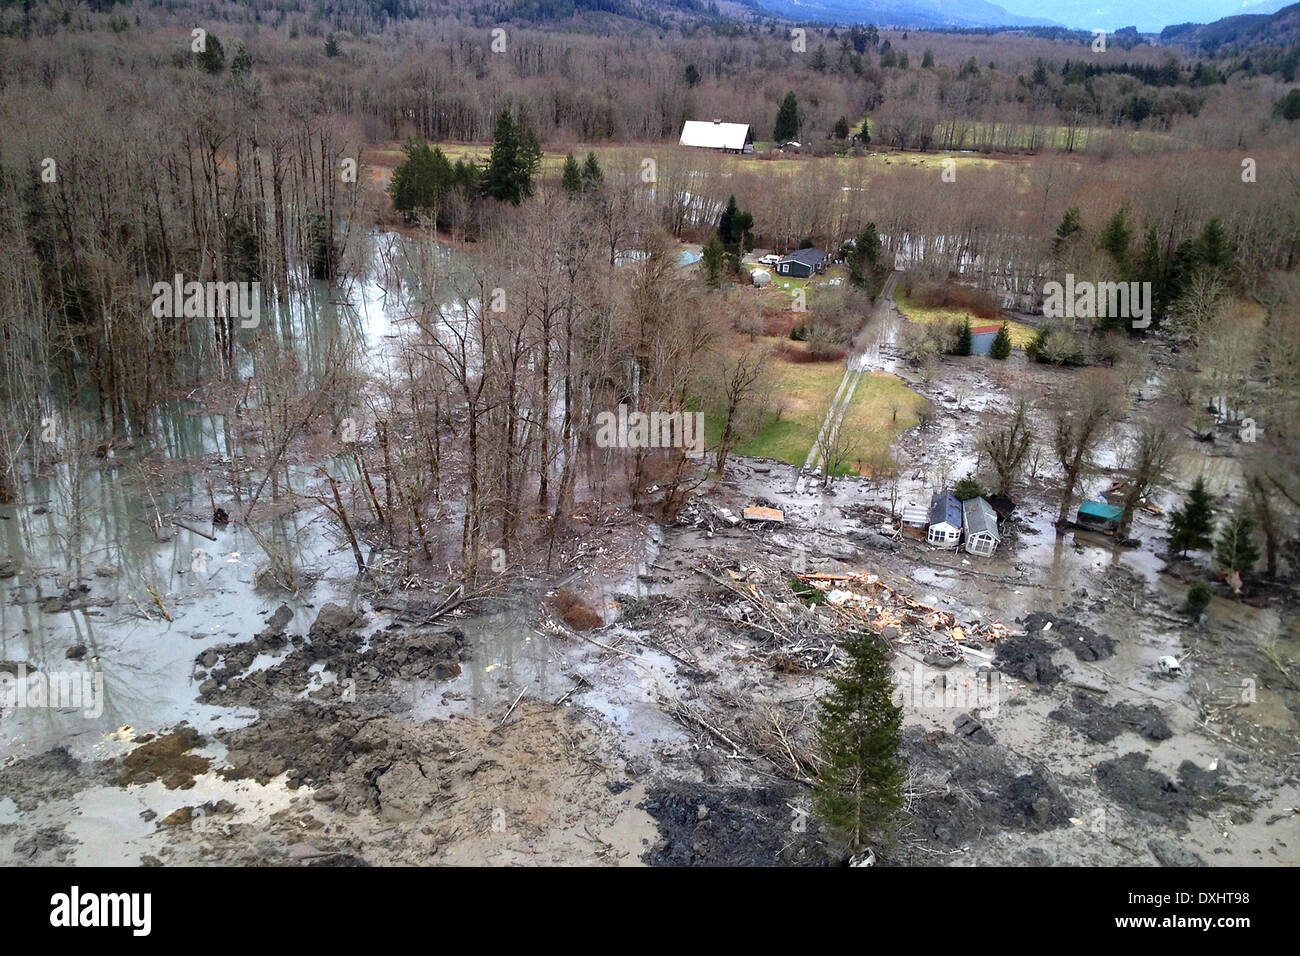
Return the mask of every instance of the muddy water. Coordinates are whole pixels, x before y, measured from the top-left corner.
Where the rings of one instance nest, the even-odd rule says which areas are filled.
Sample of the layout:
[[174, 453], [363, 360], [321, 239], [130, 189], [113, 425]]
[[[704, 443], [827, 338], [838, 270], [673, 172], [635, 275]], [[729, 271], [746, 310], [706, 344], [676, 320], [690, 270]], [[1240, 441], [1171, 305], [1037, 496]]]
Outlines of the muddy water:
[[[352, 600], [356, 565], [319, 508], [302, 509], [266, 522], [260, 532], [270, 552], [242, 525], [212, 526], [203, 475], [206, 468], [223, 473], [233, 454], [222, 417], [185, 400], [171, 400], [157, 410], [152, 433], [104, 461], [67, 455], [28, 477], [22, 504], [0, 507], [0, 554], [14, 560], [15, 575], [0, 581], [0, 660], [24, 667], [28, 679], [19, 685], [24, 703], [40, 704], [39, 691], [46, 680], [77, 681], [81, 696], [61, 700], [70, 706], [24, 706], [0, 711], [0, 759], [41, 752], [59, 744], [82, 756], [102, 756], [114, 748], [108, 735], [123, 725], [148, 733], [186, 720], [204, 733], [248, 723], [257, 716], [250, 710], [199, 705], [192, 676], [194, 656], [214, 645], [247, 640], [264, 627], [263, 619], [283, 602], [295, 611], [288, 633], [305, 633], [321, 603]], [[439, 294], [419, 284], [429, 265], [396, 236], [368, 237], [369, 274], [336, 291], [314, 282], [285, 304], [268, 303], [259, 334], [274, 336], [294, 353], [300, 371], [295, 379], [304, 390], [322, 377], [330, 349], [340, 350], [361, 370], [377, 376], [392, 367], [397, 338], [414, 303]], [[178, 462], [195, 473], [160, 490], [145, 476], [160, 460]], [[59, 420], [59, 434], [76, 435], [81, 447], [93, 447], [97, 432], [93, 419]], [[254, 353], [240, 349], [235, 375], [253, 381], [261, 374]], [[452, 252], [439, 246], [431, 255], [439, 274], [452, 274], [460, 265]], [[289, 588], [268, 582], [268, 571], [287, 564], [292, 570]], [[291, 484], [302, 489], [315, 468], [290, 467]], [[175, 514], [216, 540], [170, 523]], [[75, 660], [66, 656], [73, 647], [85, 649]]]
[[[536, 601], [523, 601], [516, 607], [456, 619], [448, 623], [464, 631], [466, 643], [462, 674], [452, 682], [401, 682], [396, 691], [409, 702], [413, 719], [443, 718], [457, 714], [502, 718], [521, 693], [527, 698], [560, 701], [588, 710], [616, 730], [626, 752], [643, 752], [657, 741], [684, 739], [681, 728], [664, 715], [657, 702], [660, 696], [680, 693], [687, 685], [677, 677], [677, 665], [669, 656], [640, 640], [636, 629], [620, 626], [600, 631], [596, 637], [560, 636], [537, 629]], [[645, 580], [658, 553], [656, 530], [626, 569], [611, 573], [579, 571], [567, 584], [582, 593], [607, 621], [616, 621], [622, 613], [620, 601], [627, 598], [646, 598], [658, 590]]]

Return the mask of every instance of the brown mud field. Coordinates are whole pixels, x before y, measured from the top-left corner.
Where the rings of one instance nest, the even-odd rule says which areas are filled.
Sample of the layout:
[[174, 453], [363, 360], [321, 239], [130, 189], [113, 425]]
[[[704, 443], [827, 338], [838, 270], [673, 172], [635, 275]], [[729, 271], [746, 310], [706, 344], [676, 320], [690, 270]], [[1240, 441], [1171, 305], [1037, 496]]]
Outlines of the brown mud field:
[[[608, 624], [581, 632], [569, 628], [544, 590], [428, 624], [388, 602], [330, 603], [309, 612], [276, 605], [248, 638], [207, 647], [193, 658], [193, 693], [209, 704], [255, 710], [250, 724], [211, 731], [185, 723], [155, 734], [122, 730], [110, 751], [94, 759], [56, 748], [0, 767], [0, 857], [12, 863], [469, 864], [835, 865], [844, 861], [809, 811], [814, 703], [835, 660], [835, 633], [873, 615], [888, 622], [906, 721], [907, 807], [896, 841], [877, 850], [877, 865], [1289, 864], [1297, 862], [1296, 691], [1269, 658], [1295, 654], [1295, 634], [1286, 609], [1251, 609], [1216, 599], [1208, 623], [1187, 623], [1176, 614], [1181, 587], [1153, 586], [1141, 569], [1092, 557], [1096, 544], [1065, 540], [1057, 564], [1029, 564], [1013, 546], [977, 566], [957, 554], [879, 536], [859, 478], [797, 497], [795, 468], [770, 462], [737, 461], [726, 481], [690, 503], [676, 523], [615, 535], [568, 584]], [[786, 524], [754, 528], [733, 517], [756, 500], [784, 507]], [[798, 575], [833, 582], [827, 602], [796, 595]], [[1168, 652], [1184, 660], [1183, 674], [1170, 678], [1155, 665]], [[1239, 675], [1251, 675], [1256, 704], [1238, 704]], [[504, 629], [525, 635], [505, 657], [495, 641]]]
[[[815, 710], [846, 629], [871, 628], [889, 639], [905, 723], [906, 805], [894, 841], [875, 848], [875, 865], [1293, 865], [1300, 861], [1300, 646], [1293, 595], [1283, 589], [1247, 604], [1219, 591], [1199, 622], [1179, 611], [1197, 566], [1161, 555], [1165, 519], [1141, 511], [1133, 527], [1141, 548], [1053, 526], [1058, 489], [1032, 473], [995, 556], [982, 559], [881, 532], [892, 507], [884, 486], [853, 476], [823, 487], [786, 463], [732, 457], [724, 480], [702, 485], [673, 522], [658, 524], [623, 509], [594, 515], [564, 580], [522, 577], [496, 597], [459, 608], [417, 583], [363, 591], [348, 583], [345, 557], [286, 602], [267, 589], [216, 589], [180, 626], [158, 630], [143, 668], [126, 638], [95, 623], [128, 603], [107, 586], [59, 599], [40, 660], [5, 660], [0, 670], [68, 661], [117, 663], [116, 707], [92, 731], [40, 724], [0, 762], [0, 861], [17, 864], [372, 864], [839, 865], [846, 860], [811, 812]], [[971, 465], [960, 437], [979, 410], [1005, 401], [1005, 375], [971, 363], [926, 383], [893, 364], [937, 408], [935, 423], [900, 437], [898, 508]], [[1011, 361], [1036, 389], [1068, 387], [1064, 372]], [[782, 510], [784, 522], [748, 524], [738, 517], [754, 504]], [[100, 629], [70, 640], [63, 614]], [[49, 595], [14, 592], [36, 609]], [[233, 550], [230, 575], [251, 572]], [[1168, 655], [1182, 664], [1172, 675], [1158, 665]]]

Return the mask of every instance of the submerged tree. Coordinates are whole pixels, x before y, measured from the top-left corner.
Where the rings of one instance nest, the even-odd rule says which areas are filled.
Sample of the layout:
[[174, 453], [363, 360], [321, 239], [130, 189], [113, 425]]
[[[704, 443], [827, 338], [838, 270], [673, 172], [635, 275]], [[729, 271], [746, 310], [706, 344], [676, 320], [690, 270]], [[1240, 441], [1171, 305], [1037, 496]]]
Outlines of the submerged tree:
[[904, 800], [905, 766], [898, 754], [902, 709], [892, 701], [894, 686], [883, 640], [872, 633], [851, 634], [842, 646], [848, 658], [843, 668], [831, 678], [832, 690], [819, 701], [817, 720], [818, 753], [823, 762], [813, 793], [818, 815], [832, 832], [847, 842], [855, 854], [874, 840], [887, 839]]

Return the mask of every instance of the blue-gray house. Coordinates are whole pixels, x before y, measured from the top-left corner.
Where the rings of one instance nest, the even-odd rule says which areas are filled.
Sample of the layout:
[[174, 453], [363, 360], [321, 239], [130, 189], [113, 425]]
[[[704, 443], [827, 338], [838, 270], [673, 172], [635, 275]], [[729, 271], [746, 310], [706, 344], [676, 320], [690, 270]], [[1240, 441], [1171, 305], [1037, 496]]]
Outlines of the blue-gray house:
[[783, 276], [802, 278], [809, 278], [815, 273], [824, 272], [828, 261], [828, 256], [824, 251], [814, 248], [806, 248], [797, 250], [781, 259], [776, 266], [777, 273]]
[[932, 545], [943, 548], [956, 548], [960, 542], [963, 523], [963, 510], [961, 502], [949, 491], [935, 493], [931, 500], [927, 541]]

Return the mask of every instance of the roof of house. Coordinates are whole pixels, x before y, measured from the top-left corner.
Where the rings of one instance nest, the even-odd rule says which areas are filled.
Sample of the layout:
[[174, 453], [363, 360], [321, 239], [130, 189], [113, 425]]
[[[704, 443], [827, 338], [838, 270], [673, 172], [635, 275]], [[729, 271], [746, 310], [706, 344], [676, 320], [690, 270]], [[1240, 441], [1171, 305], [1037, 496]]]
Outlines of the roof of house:
[[1123, 509], [1118, 506], [1096, 501], [1083, 501], [1078, 510], [1078, 515], [1116, 521], [1123, 515]]
[[995, 540], [1000, 541], [1001, 537], [997, 525], [997, 515], [992, 506], [982, 496], [966, 500], [963, 505], [965, 528], [968, 538], [973, 535], [984, 533], [990, 534]]
[[971, 331], [972, 335], [995, 334], [1002, 329], [1001, 324], [989, 324], [991, 325], [972, 326]]
[[742, 150], [749, 139], [749, 124], [725, 123], [718, 121], [686, 121], [683, 126], [679, 144], [685, 146], [725, 149]]
[[791, 253], [782, 258], [781, 262], [797, 262], [810, 267], [814, 267], [826, 260], [827, 256], [825, 252], [816, 248], [804, 248]]
[[930, 509], [930, 525], [946, 523], [957, 529], [962, 528], [962, 504], [951, 492], [938, 492], [932, 497]]

